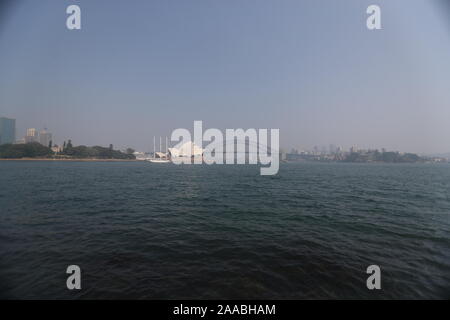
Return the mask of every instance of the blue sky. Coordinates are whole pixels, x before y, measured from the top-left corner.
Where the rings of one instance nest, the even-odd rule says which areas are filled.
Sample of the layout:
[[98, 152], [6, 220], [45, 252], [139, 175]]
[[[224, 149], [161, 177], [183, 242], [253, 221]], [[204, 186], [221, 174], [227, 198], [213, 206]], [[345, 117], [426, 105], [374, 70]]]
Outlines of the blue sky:
[[[169, 135], [173, 129], [181, 127], [191, 129], [194, 120], [203, 120], [205, 127], [228, 128], [279, 128], [282, 148], [310, 148], [329, 144], [390, 149], [423, 153], [450, 152], [450, 13], [442, 0], [367, 1], [363, 0], [327, 1], [274, 0], [184, 1], [64, 0], [18, 1], [2, 8], [0, 27], [0, 116], [17, 118], [18, 136], [24, 135], [27, 127], [49, 128], [58, 144], [70, 137], [75, 144], [129, 146], [142, 150], [151, 150], [154, 136]], [[77, 3], [82, 9], [82, 31], [69, 31], [66, 27], [66, 6]], [[370, 31], [366, 28], [366, 7], [377, 3], [382, 9], [382, 30]]]

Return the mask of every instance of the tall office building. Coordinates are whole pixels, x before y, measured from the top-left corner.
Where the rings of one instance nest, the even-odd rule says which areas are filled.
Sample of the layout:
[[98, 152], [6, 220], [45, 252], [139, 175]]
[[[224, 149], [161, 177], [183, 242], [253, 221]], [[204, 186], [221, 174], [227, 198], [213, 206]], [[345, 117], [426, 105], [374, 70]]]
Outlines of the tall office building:
[[334, 144], [330, 144], [329, 149], [329, 153], [332, 154], [336, 153], [337, 151], [337, 149], [335, 145]]
[[3, 117], [0, 117], [0, 144], [14, 143], [15, 141], [16, 121], [15, 119], [11, 119]]
[[40, 144], [44, 145], [44, 146], [48, 147], [50, 142], [52, 139], [52, 134], [49, 132], [48, 132], [46, 128], [45, 129], [40, 131], [39, 136], [39, 140]]
[[38, 139], [38, 133], [36, 129], [34, 128], [29, 128], [28, 130], [27, 128], [27, 133], [25, 137], [25, 142], [27, 143], [36, 142], [40, 141]]

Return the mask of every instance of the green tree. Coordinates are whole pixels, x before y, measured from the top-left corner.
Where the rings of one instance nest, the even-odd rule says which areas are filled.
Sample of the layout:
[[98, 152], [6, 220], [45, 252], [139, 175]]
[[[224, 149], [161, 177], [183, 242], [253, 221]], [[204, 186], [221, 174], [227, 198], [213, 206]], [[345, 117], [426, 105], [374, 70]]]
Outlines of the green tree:
[[51, 149], [36, 142], [24, 144], [5, 144], [0, 146], [0, 158], [9, 158], [13, 159], [22, 158], [47, 157], [53, 154]]

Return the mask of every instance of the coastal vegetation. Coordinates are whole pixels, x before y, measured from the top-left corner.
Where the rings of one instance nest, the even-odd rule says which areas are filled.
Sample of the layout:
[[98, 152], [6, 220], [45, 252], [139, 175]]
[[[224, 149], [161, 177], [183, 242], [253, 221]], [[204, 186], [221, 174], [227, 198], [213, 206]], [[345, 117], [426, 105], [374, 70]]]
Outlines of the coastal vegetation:
[[73, 146], [71, 141], [69, 140], [59, 152], [55, 152], [50, 148], [39, 143], [35, 142], [23, 144], [6, 144], [0, 145], [0, 158], [7, 159], [35, 158], [68, 159], [111, 159], [134, 160], [135, 156], [131, 153], [124, 153], [118, 150], [114, 150], [111, 144], [109, 148], [98, 146], [89, 147], [87, 146]]
[[341, 151], [330, 153], [319, 153], [301, 152], [303, 153], [294, 152], [286, 154], [286, 161], [309, 161], [332, 162], [366, 163], [414, 163], [437, 162], [448, 162], [448, 158], [436, 157], [432, 157], [420, 156], [414, 153], [404, 153], [395, 151], [363, 150], [356, 151], [347, 152]]
[[422, 161], [424, 160], [416, 154], [410, 153], [388, 152], [380, 152], [377, 150], [369, 152], [363, 153], [357, 152], [353, 152], [347, 155], [342, 161], [349, 162], [377, 162], [398, 163], [412, 163]]
[[51, 149], [36, 142], [32, 143], [22, 144], [4, 144], [0, 145], [0, 158], [9, 159], [27, 158], [44, 157], [48, 157], [54, 154]]
[[124, 153], [118, 150], [113, 149], [111, 144], [109, 148], [98, 146], [89, 147], [84, 145], [73, 147], [70, 142], [63, 150], [59, 155], [72, 157], [73, 158], [85, 158], [90, 159], [88, 158], [103, 159], [128, 159], [130, 160], [135, 159], [135, 155], [128, 153]]

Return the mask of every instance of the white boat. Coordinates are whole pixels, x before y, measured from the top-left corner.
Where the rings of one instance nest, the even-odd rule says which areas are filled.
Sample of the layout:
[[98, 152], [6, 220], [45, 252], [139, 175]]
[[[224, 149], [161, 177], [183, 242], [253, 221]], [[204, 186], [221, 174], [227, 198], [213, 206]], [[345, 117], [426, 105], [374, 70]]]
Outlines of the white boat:
[[171, 161], [167, 159], [163, 159], [154, 158], [146, 160], [153, 163], [170, 163]]
[[[162, 150], [161, 136], [160, 139], [160, 152], [156, 152], [155, 142], [155, 136], [154, 138], [154, 149], [153, 158], [145, 159], [148, 161], [154, 163], [168, 163], [172, 162], [168, 159], [167, 155], [168, 155], [167, 151], [166, 153], [161, 152]], [[167, 148], [167, 137], [166, 139], [166, 150]], [[158, 157], [158, 158], [156, 157], [157, 155]]]

